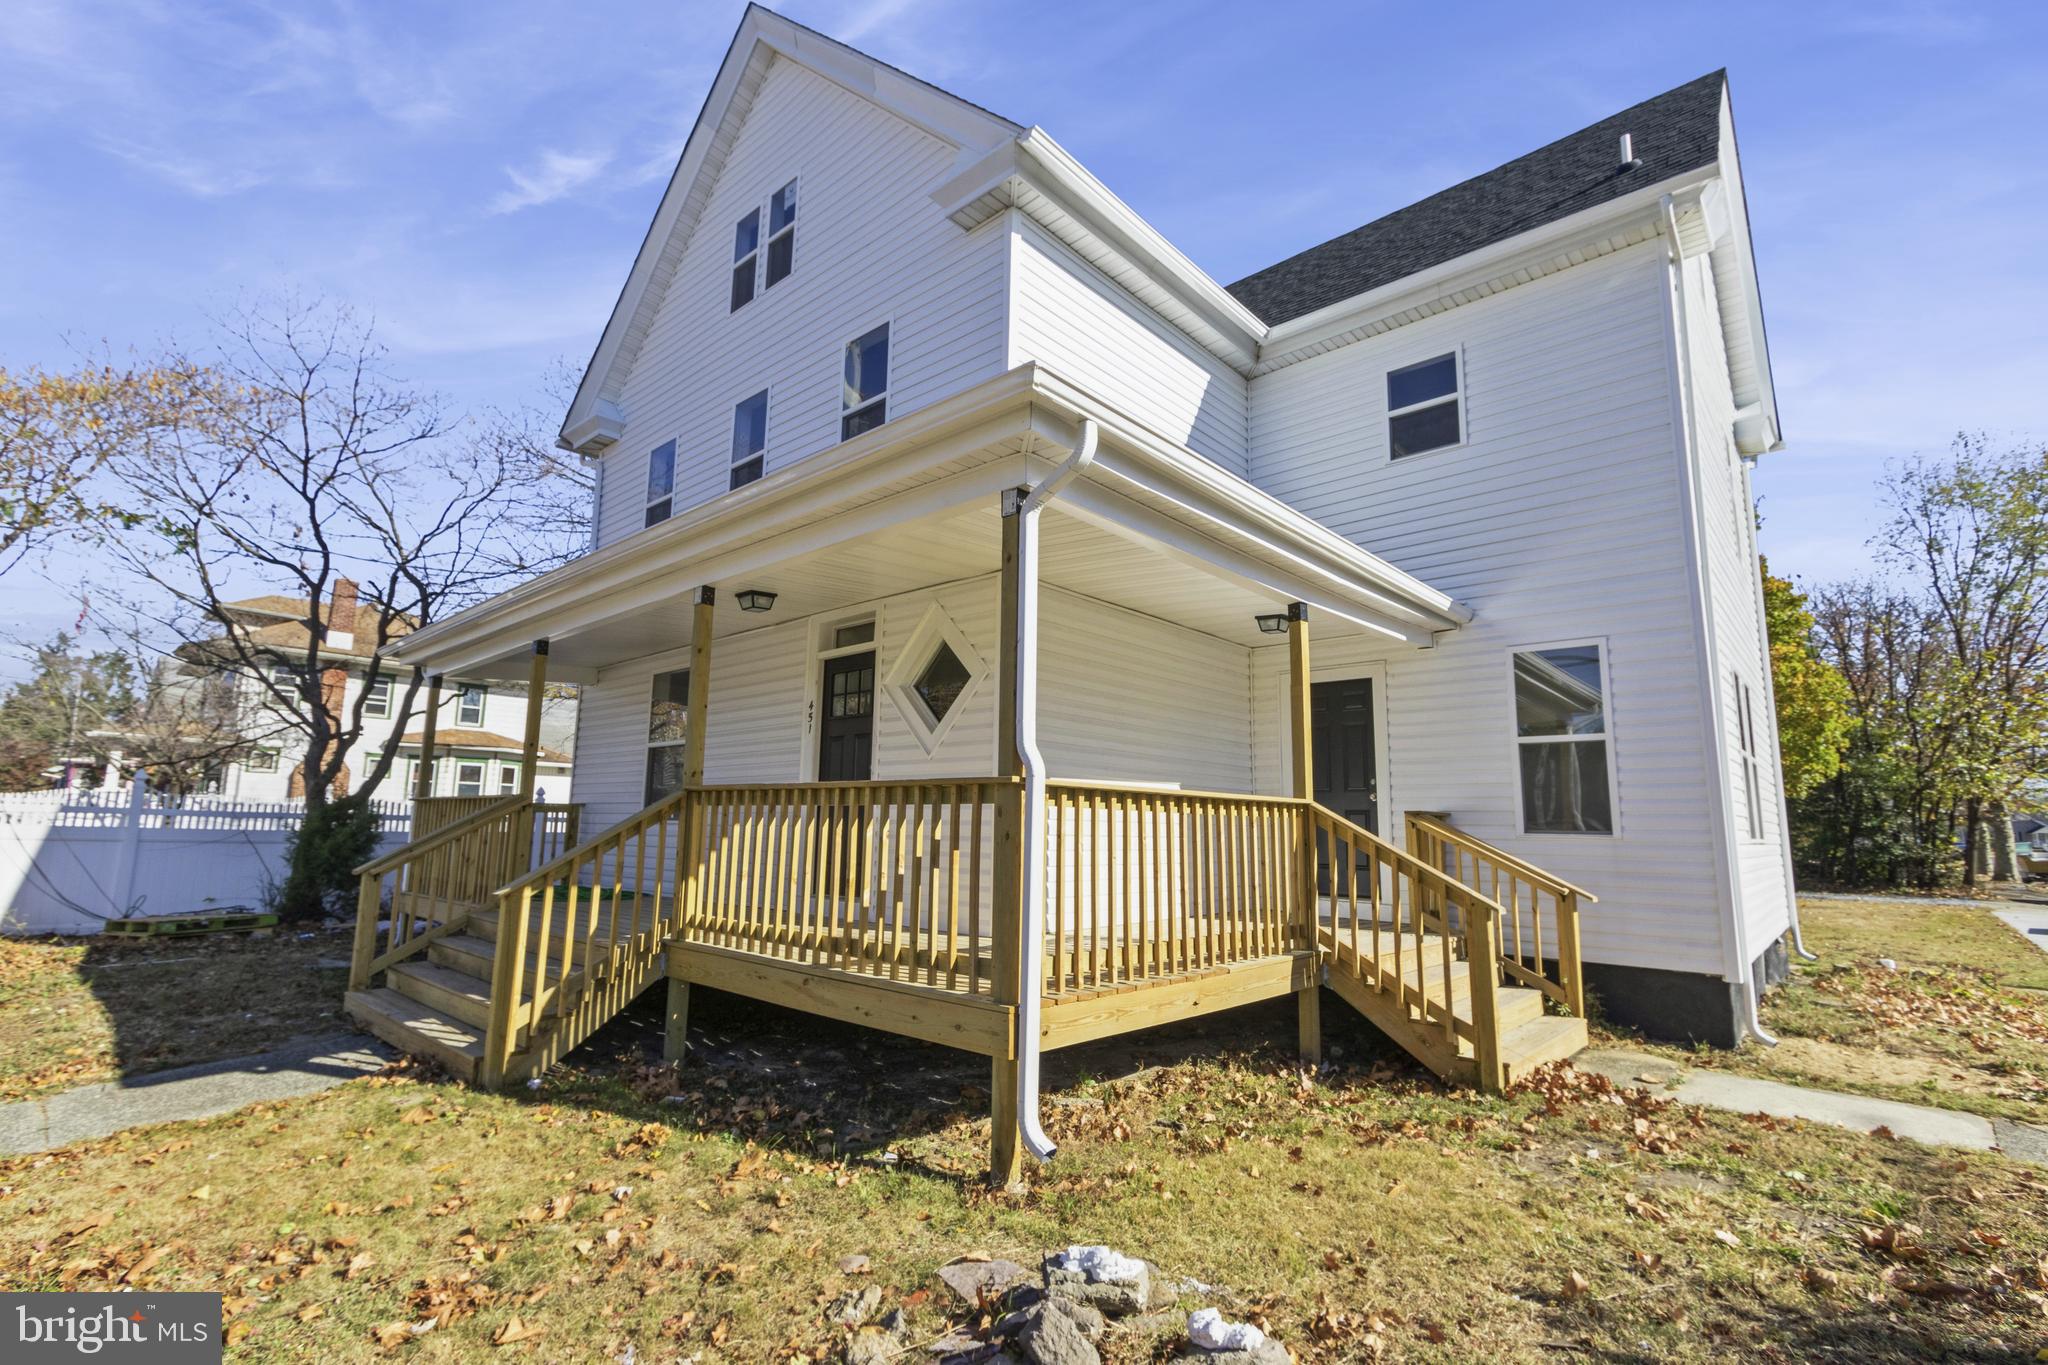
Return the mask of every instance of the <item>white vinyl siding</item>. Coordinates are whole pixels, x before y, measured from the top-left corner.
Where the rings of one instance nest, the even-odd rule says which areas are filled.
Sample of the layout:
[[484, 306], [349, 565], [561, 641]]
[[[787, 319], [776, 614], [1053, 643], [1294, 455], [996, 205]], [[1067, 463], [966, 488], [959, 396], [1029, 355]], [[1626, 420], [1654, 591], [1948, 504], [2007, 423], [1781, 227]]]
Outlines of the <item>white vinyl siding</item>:
[[1014, 257], [1014, 315], [1010, 365], [1036, 361], [1153, 427], [1156, 431], [1242, 476], [1246, 471], [1247, 381], [1034, 223], [1015, 214]]
[[[1723, 965], [1707, 795], [1710, 771], [1703, 759], [1699, 660], [1683, 552], [1684, 528], [1662, 301], [1663, 267], [1660, 244], [1630, 249], [1262, 375], [1252, 382], [1252, 480], [1474, 609], [1476, 619], [1423, 652], [1374, 646], [1356, 638], [1316, 638], [1313, 659], [1320, 675], [1372, 660], [1385, 662], [1389, 785], [1380, 802], [1397, 837], [1403, 810], [1446, 810], [1457, 824], [1601, 895], [1584, 920], [1584, 955], [1594, 961], [1721, 974]], [[1610, 775], [1621, 832], [1613, 837], [1522, 834], [1516, 822], [1511, 700], [1501, 660], [1508, 648], [1590, 637], [1606, 641], [1607, 697], [1617, 734]], [[1386, 370], [1460, 346], [1470, 441], [1424, 458], [1389, 462], [1385, 448]], [[1263, 648], [1259, 649], [1259, 790], [1278, 790], [1285, 742], [1285, 648]]]
[[[965, 233], [938, 210], [930, 189], [952, 169], [953, 149], [855, 93], [787, 61], [775, 60], [766, 72], [620, 393], [624, 430], [602, 462], [605, 487], [645, 487], [648, 452], [669, 439], [677, 440], [676, 513], [728, 491], [733, 403], [766, 386], [774, 394], [765, 473], [769, 474], [838, 443], [844, 341], [885, 318], [891, 321], [891, 418], [900, 416], [1000, 373], [1005, 361], [1005, 240], [999, 227]], [[728, 311], [734, 224], [800, 174], [797, 270], [735, 312]], [[612, 495], [599, 507], [599, 546], [642, 530], [642, 507]]]

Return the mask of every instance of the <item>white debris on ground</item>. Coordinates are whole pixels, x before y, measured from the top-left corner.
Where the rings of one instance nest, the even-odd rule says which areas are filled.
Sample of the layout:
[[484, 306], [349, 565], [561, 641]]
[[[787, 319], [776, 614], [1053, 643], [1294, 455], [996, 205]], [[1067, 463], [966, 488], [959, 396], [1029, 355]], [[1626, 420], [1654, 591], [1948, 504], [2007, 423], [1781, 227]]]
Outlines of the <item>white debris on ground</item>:
[[1209, 1351], [1255, 1351], [1266, 1343], [1265, 1333], [1250, 1323], [1232, 1323], [1223, 1318], [1219, 1310], [1212, 1307], [1198, 1310], [1188, 1315], [1187, 1334], [1192, 1344]]
[[1082, 1272], [1091, 1283], [1126, 1283], [1134, 1281], [1147, 1272], [1143, 1262], [1101, 1245], [1070, 1246], [1055, 1258], [1060, 1269]]

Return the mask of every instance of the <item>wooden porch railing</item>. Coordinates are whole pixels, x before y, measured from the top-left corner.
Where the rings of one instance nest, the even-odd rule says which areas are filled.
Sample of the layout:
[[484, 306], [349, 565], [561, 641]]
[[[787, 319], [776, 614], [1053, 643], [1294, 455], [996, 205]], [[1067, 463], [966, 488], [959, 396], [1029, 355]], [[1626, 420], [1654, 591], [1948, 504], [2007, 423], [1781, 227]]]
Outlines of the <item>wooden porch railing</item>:
[[992, 994], [990, 954], [995, 927], [993, 880], [997, 804], [1022, 789], [1012, 780], [982, 778], [910, 783], [873, 782], [703, 788], [691, 850], [701, 859], [699, 876], [684, 912], [684, 930], [693, 941], [798, 963], [983, 996]]
[[466, 923], [474, 905], [486, 900], [497, 886], [524, 863], [529, 802], [517, 795], [497, 798], [386, 855], [360, 866], [358, 903], [349, 990], [364, 990], [376, 973], [423, 950], [432, 940], [454, 933]]
[[1288, 799], [1055, 781], [1048, 784], [1045, 993], [1049, 997], [1091, 993], [1310, 948], [1313, 938], [1302, 802]]
[[1408, 848], [1417, 856], [1455, 881], [1482, 892], [1501, 909], [1501, 929], [1497, 947], [1501, 971], [1514, 983], [1539, 990], [1573, 1016], [1586, 1018], [1586, 1003], [1581, 961], [1579, 912], [1581, 904], [1598, 903], [1595, 895], [1452, 826], [1442, 815], [1429, 812], [1409, 812], [1406, 823]]
[[508, 799], [503, 795], [479, 795], [473, 796], [431, 797], [414, 800], [411, 839], [416, 843], [446, 827], [467, 819]]

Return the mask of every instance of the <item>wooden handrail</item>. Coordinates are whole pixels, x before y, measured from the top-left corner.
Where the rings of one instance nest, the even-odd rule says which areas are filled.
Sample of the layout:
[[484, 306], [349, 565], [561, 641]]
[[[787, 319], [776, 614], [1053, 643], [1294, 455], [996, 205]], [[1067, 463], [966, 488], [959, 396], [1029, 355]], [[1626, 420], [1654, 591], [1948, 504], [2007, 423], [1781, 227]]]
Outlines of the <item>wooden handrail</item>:
[[501, 798], [489, 806], [459, 821], [444, 827], [415, 842], [409, 842], [398, 849], [356, 867], [353, 872], [359, 876], [385, 872], [455, 839], [474, 827], [508, 811], [527, 804], [526, 798], [514, 795]]
[[620, 821], [561, 854], [552, 860], [521, 875], [495, 890], [492, 894], [502, 896], [555, 879], [576, 862], [585, 860], [601, 846], [659, 813], [681, 805], [688, 795], [688, 791], [678, 791]]
[[1598, 896], [1500, 848], [1479, 839], [1449, 823], [1448, 816], [1442, 812], [1408, 811], [1407, 818], [1469, 849], [1484, 853], [1487, 859], [1505, 868], [1510, 868], [1524, 879], [1559, 894], [1571, 893], [1584, 903], [1598, 903]]

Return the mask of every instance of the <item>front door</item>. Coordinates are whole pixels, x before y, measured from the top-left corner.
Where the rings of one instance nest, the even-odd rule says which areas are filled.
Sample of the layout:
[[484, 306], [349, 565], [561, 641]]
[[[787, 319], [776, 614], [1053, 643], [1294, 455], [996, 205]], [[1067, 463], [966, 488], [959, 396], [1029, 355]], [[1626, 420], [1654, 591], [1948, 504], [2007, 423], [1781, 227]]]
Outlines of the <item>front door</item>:
[[[1378, 818], [1377, 765], [1373, 683], [1370, 677], [1311, 683], [1311, 732], [1315, 802], [1375, 834], [1380, 833]], [[1318, 848], [1318, 882], [1325, 895], [1333, 892], [1327, 848]], [[1350, 878], [1341, 869], [1333, 893], [1347, 894]]]
[[872, 773], [873, 711], [876, 657], [872, 651], [829, 659], [825, 662], [821, 693], [821, 711], [818, 781], [868, 781]]

